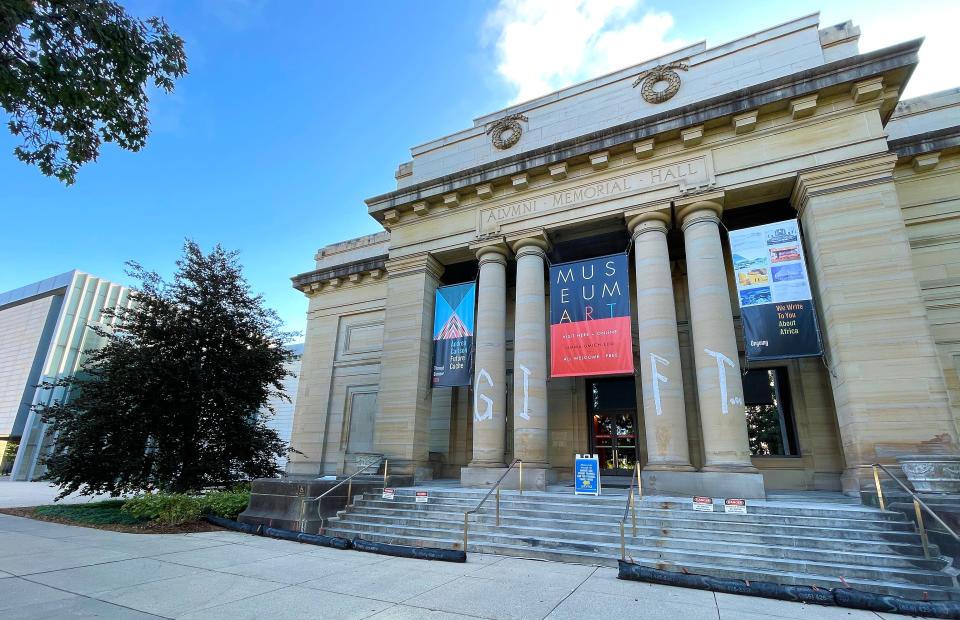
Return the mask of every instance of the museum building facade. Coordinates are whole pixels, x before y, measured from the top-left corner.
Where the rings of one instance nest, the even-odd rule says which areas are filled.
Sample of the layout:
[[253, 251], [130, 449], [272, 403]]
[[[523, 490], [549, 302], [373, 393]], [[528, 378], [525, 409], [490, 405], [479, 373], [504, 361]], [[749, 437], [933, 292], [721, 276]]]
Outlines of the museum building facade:
[[[321, 248], [314, 269], [292, 279], [309, 300], [307, 330], [294, 418], [289, 475], [345, 474], [376, 454], [389, 458], [390, 472], [413, 479], [458, 478], [464, 486], [489, 486], [515, 458], [523, 461], [526, 489], [570, 478], [576, 453], [598, 454], [603, 474], [629, 476], [639, 464], [647, 491], [761, 498], [768, 489], [860, 491], [871, 479], [871, 464], [914, 453], [956, 453], [960, 391], [960, 88], [901, 102], [901, 94], [918, 62], [919, 39], [861, 55], [851, 22], [821, 29], [815, 13], [713, 48], [701, 43], [476, 119], [472, 127], [413, 148], [411, 159], [396, 170], [397, 190], [367, 200], [368, 212], [385, 231]], [[556, 373], [550, 267], [620, 254], [629, 258], [629, 372]], [[799, 276], [808, 274], [817, 354], [751, 359], [742, 308], [756, 301], [771, 279]], [[476, 301], [470, 386], [434, 387], [434, 313], [438, 287], [475, 282]], [[762, 226], [770, 231], [772, 270], [752, 264], [730, 248], [736, 232]], [[793, 239], [781, 222], [795, 222], [798, 239]]]

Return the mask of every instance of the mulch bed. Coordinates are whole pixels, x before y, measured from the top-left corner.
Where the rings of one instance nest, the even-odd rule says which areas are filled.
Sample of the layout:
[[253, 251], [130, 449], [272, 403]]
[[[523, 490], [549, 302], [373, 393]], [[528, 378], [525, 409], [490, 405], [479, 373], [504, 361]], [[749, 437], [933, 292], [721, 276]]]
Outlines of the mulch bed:
[[122, 524], [91, 524], [53, 516], [38, 514], [35, 507], [23, 507], [21, 508], [0, 508], [0, 513], [20, 517], [80, 527], [118, 532], [140, 534], [177, 534], [201, 532], [220, 531], [225, 529], [203, 520], [178, 526], [168, 526], [150, 523], [132, 525]]

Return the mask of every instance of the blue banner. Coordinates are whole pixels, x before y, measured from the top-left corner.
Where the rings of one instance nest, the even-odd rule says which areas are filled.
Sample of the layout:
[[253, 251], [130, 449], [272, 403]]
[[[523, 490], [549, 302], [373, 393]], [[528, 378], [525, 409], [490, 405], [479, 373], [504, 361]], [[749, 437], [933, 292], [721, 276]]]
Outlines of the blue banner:
[[435, 300], [434, 333], [434, 352], [432, 382], [432, 387], [444, 387], [467, 386], [471, 384], [472, 373], [476, 290], [474, 281], [462, 284], [439, 287], [436, 291]]

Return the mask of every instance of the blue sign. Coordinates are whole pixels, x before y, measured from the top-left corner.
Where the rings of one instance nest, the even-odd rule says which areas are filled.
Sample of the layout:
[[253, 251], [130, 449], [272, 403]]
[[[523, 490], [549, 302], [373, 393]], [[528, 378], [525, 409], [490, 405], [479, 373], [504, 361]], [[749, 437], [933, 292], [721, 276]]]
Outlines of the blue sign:
[[576, 495], [583, 494], [600, 495], [601, 489], [601, 485], [599, 473], [599, 461], [597, 455], [582, 454], [577, 454], [575, 460], [574, 474]]

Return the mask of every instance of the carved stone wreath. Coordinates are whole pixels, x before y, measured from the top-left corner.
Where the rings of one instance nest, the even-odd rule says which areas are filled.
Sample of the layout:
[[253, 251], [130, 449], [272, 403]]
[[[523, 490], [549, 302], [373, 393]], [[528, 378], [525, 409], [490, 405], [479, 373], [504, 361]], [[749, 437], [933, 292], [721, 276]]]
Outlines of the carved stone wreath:
[[[641, 95], [646, 102], [655, 104], [667, 101], [677, 93], [681, 85], [681, 79], [675, 69], [687, 71], [689, 66], [683, 62], [675, 62], [663, 65], [659, 65], [650, 70], [640, 73], [633, 84], [633, 88], [642, 83]], [[656, 85], [664, 81], [668, 85], [663, 89], [657, 89]]]
[[509, 115], [489, 124], [486, 133], [491, 135], [493, 146], [499, 150], [506, 150], [518, 143], [522, 134], [522, 127], [518, 121], [528, 121], [527, 117], [518, 113], [517, 114]]

